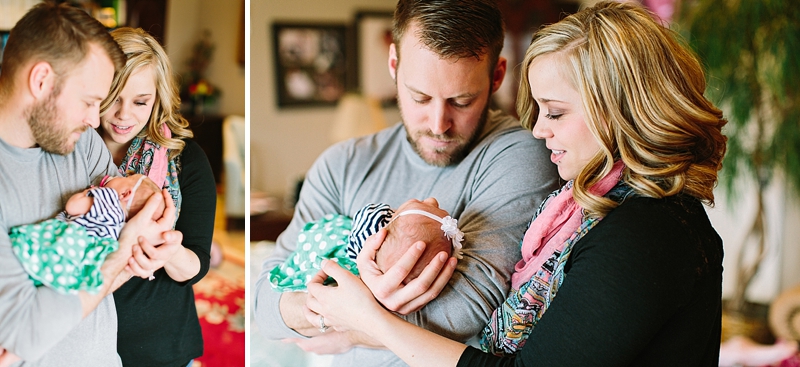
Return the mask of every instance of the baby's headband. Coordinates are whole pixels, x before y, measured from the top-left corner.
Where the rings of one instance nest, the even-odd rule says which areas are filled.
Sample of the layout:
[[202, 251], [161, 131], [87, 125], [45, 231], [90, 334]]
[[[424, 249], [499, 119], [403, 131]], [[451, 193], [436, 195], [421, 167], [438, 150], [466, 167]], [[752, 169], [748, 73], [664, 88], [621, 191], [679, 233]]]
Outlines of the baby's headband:
[[[126, 211], [129, 211], [136, 191], [139, 187], [146, 176], [142, 175], [137, 181], [137, 182], [134, 186], [131, 191], [130, 198], [126, 205]], [[107, 175], [103, 177], [100, 183], [100, 187], [105, 187], [108, 183], [108, 182], [117, 177]]]
[[392, 220], [401, 216], [411, 214], [419, 214], [435, 220], [442, 224], [440, 228], [443, 231], [447, 238], [451, 240], [453, 248], [453, 252], [457, 259], [462, 259], [462, 243], [464, 234], [457, 226], [457, 220], [449, 216], [442, 218], [434, 214], [418, 209], [410, 209], [396, 214]]
[[101, 181], [99, 185], [101, 187], [105, 187], [106, 184], [115, 177], [114, 176], [106, 175], [105, 175]]
[[134, 186], [131, 191], [130, 197], [127, 203], [126, 207], [126, 211], [129, 211], [135, 195], [136, 190], [137, 190], [142, 182], [146, 177], [147, 176], [142, 175], [137, 181], [137, 182]]

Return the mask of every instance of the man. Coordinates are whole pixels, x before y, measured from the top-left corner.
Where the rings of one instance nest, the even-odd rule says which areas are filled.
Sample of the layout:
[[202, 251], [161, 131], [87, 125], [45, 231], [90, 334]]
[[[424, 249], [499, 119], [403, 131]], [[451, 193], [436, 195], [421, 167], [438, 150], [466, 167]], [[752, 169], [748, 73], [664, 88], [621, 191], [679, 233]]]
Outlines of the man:
[[507, 68], [506, 60], [500, 57], [504, 33], [501, 14], [493, 0], [399, 0], [394, 16], [393, 43], [390, 47], [389, 70], [397, 85], [397, 96], [403, 122], [373, 135], [348, 141], [329, 148], [308, 171], [291, 225], [278, 239], [275, 254], [265, 261], [255, 291], [255, 316], [260, 330], [273, 339], [291, 338], [305, 349], [320, 353], [341, 353], [333, 359], [336, 366], [385, 366], [404, 365], [397, 357], [356, 333], [325, 330], [324, 325], [308, 322], [303, 313], [306, 295], [302, 293], [278, 293], [272, 290], [267, 279], [270, 270], [282, 262], [295, 249], [298, 232], [305, 223], [331, 213], [350, 215], [368, 203], [383, 202], [395, 207], [408, 199], [436, 198], [442, 208], [458, 219], [458, 225], [465, 234], [464, 255], [446, 286], [429, 277], [412, 287], [401, 287], [402, 272], [387, 271], [378, 283], [368, 284], [378, 300], [386, 307], [401, 314], [408, 320], [442, 335], [465, 342], [478, 334], [485, 325], [491, 313], [505, 298], [514, 264], [520, 259], [519, 243], [536, 207], [557, 185], [556, 170], [543, 143], [535, 140], [513, 118], [488, 108], [491, 94], [499, 88]]
[[119, 237], [119, 250], [108, 256], [101, 269], [105, 283], [98, 294], [63, 295], [47, 287], [35, 287], [12, 251], [8, 234], [10, 227], [41, 221], [62, 210], [69, 196], [99, 181], [105, 175], [117, 175], [110, 154], [94, 129], [99, 125], [99, 105], [108, 93], [115, 70], [123, 66], [125, 56], [103, 26], [84, 11], [64, 5], [41, 3], [30, 10], [12, 29], [3, 57], [0, 78], [0, 167], [0, 348], [0, 364], [16, 360], [14, 366], [121, 366], [116, 350], [116, 315], [111, 291], [130, 276], [123, 270], [132, 256], [132, 246], [136, 243], [180, 240], [180, 232], [170, 231], [174, 218], [174, 207], [169, 206], [157, 223], [151, 219], [158, 201], [150, 200], [140, 214], [130, 219]]

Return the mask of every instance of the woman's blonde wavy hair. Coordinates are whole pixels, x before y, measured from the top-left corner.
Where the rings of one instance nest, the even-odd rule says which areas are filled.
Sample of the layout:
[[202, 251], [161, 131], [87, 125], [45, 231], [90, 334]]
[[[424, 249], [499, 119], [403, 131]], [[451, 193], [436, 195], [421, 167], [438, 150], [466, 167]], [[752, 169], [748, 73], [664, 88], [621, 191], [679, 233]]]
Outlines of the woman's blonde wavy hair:
[[[140, 28], [121, 27], [112, 31], [111, 35], [128, 58], [125, 65], [114, 77], [109, 95], [101, 104], [100, 115], [104, 115], [117, 99], [128, 79], [135, 71], [143, 67], [149, 66], [153, 67], [156, 90], [156, 96], [148, 125], [136, 136], [145, 137], [158, 144], [169, 149], [169, 160], [180, 154], [185, 145], [183, 139], [193, 137], [192, 131], [188, 129], [189, 122], [179, 114], [180, 100], [178, 83], [172, 71], [171, 65], [166, 53], [159, 43], [150, 35]], [[172, 134], [172, 138], [166, 138], [161, 131], [162, 124], [166, 124]]]
[[543, 55], [554, 55], [563, 61], [562, 72], [581, 94], [587, 126], [601, 147], [601, 151], [579, 172], [574, 183], [574, 199], [592, 215], [603, 216], [616, 207], [616, 203], [608, 199], [590, 194], [588, 189], [609, 173], [615, 160], [621, 159], [627, 166], [621, 178], [641, 196], [661, 198], [683, 193], [697, 198], [712, 207], [714, 203], [713, 189], [717, 183], [717, 172], [721, 169], [727, 139], [720, 130], [727, 123], [721, 111], [703, 96], [706, 86], [704, 72], [698, 60], [674, 32], [658, 24], [650, 13], [638, 5], [629, 3], [601, 2], [594, 6], [569, 16], [557, 23], [544, 27], [535, 34], [525, 56], [518, 95], [517, 108], [523, 126], [531, 130], [539, 114], [538, 104], [531, 98], [528, 71], [533, 61]]

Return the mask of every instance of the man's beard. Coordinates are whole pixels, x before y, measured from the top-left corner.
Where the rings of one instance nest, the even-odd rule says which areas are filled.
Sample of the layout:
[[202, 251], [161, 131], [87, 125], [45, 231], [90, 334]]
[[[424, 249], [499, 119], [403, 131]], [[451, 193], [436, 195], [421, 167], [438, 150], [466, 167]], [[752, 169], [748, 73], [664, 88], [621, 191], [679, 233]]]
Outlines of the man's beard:
[[[407, 139], [416, 153], [428, 164], [439, 167], [445, 167], [460, 162], [471, 150], [479, 134], [485, 126], [490, 105], [488, 98], [487, 102], [482, 112], [478, 122], [475, 128], [469, 136], [445, 134], [434, 134], [429, 130], [422, 132], [417, 132], [413, 137], [410, 132], [406, 126]], [[425, 136], [430, 137], [442, 141], [460, 141], [461, 143], [449, 154], [443, 149], [434, 149], [435, 157], [426, 157], [423, 153], [423, 149], [419, 143], [419, 139]], [[402, 117], [402, 108], [399, 109]]]
[[60, 91], [57, 87], [45, 100], [30, 107], [25, 111], [25, 115], [31, 130], [34, 140], [38, 146], [47, 152], [62, 155], [70, 154], [74, 150], [75, 142], [70, 143], [69, 138], [73, 132], [83, 132], [88, 128], [85, 125], [72, 131], [66, 131], [63, 122], [58, 120], [58, 110], [56, 104], [56, 100]]

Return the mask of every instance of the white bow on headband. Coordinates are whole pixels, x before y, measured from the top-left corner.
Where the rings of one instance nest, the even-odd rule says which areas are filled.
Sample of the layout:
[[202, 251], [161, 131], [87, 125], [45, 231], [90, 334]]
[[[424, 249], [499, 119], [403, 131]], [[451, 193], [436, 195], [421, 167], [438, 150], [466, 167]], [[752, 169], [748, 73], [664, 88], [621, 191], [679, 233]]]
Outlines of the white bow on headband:
[[457, 259], [462, 259], [462, 243], [464, 234], [457, 226], [457, 219], [452, 218], [450, 215], [443, 218], [425, 211], [416, 209], [411, 209], [402, 212], [395, 215], [395, 218], [405, 215], [412, 214], [419, 214], [435, 220], [441, 223], [441, 229], [449, 240], [450, 238], [453, 248], [453, 252]]

